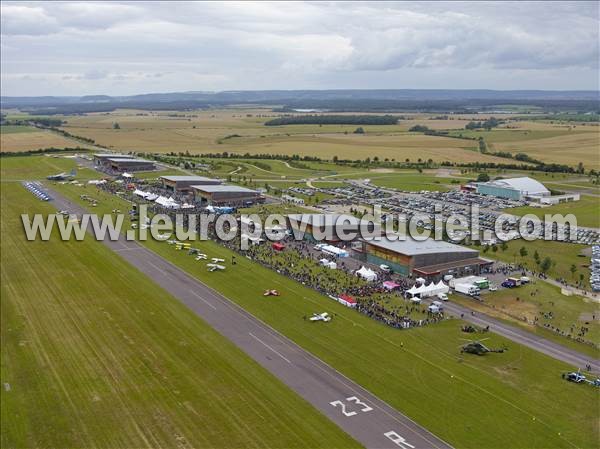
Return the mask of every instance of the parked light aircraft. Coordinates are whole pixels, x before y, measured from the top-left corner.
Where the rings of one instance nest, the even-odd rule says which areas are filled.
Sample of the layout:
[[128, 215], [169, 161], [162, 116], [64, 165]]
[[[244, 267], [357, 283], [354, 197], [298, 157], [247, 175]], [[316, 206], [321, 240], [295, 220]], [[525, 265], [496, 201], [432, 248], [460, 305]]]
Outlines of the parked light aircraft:
[[76, 175], [76, 170], [74, 169], [69, 172], [70, 173], [63, 172], [55, 175], [51, 175], [47, 177], [48, 180], [57, 181], [63, 181], [65, 180], [74, 178]]
[[208, 271], [211, 272], [218, 270], [225, 270], [226, 267], [225, 266], [212, 263], [207, 264], [207, 266], [208, 267], [209, 267]]
[[311, 321], [315, 322], [316, 321], [322, 321], [327, 322], [331, 321], [332, 317], [326, 312], [322, 313], [314, 313], [310, 320]]

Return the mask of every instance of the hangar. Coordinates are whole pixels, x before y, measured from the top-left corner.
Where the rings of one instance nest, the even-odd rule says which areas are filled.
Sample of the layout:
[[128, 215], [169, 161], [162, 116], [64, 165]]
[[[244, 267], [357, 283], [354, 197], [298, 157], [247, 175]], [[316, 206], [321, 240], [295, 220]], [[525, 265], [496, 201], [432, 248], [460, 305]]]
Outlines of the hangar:
[[99, 167], [103, 167], [110, 168], [110, 164], [109, 159], [130, 159], [131, 155], [124, 154], [110, 153], [98, 153], [93, 155], [93, 160], [94, 166]]
[[465, 274], [478, 274], [483, 266], [491, 265], [492, 261], [480, 258], [477, 250], [446, 242], [430, 239], [423, 241], [417, 241], [407, 236], [405, 240], [391, 240], [383, 237], [379, 239], [360, 240], [360, 245], [354, 245], [353, 252], [356, 257], [367, 262], [377, 265], [383, 264], [388, 266], [395, 272], [405, 276], [414, 275], [432, 280], [438, 280], [448, 273], [455, 276]]
[[487, 195], [519, 201], [523, 200], [530, 196], [537, 197], [543, 197], [550, 196], [551, 193], [543, 184], [536, 180], [528, 177], [520, 177], [516, 178], [500, 179], [477, 184], [477, 193]]
[[240, 205], [263, 201], [264, 199], [260, 192], [239, 186], [229, 185], [191, 185], [195, 198], [197, 202], [215, 205]]
[[[351, 215], [343, 214], [291, 214], [287, 216], [288, 220], [288, 227], [299, 233], [302, 232], [304, 239], [315, 243], [324, 241], [334, 243], [343, 241], [339, 234], [360, 231], [361, 222], [363, 222], [369, 231], [373, 231], [374, 227], [373, 223], [366, 220], [361, 220]], [[322, 234], [328, 238], [321, 238]], [[335, 227], [338, 222], [339, 226]]]
[[148, 160], [133, 158], [108, 158], [107, 160], [109, 167], [112, 171], [119, 172], [125, 172], [144, 171], [155, 170], [155, 166], [153, 162]]
[[223, 182], [219, 179], [215, 179], [202, 176], [170, 175], [166, 175], [159, 178], [165, 188], [169, 189], [175, 192], [188, 192], [192, 191], [192, 186], [197, 185], [197, 186], [212, 185], [219, 185]]

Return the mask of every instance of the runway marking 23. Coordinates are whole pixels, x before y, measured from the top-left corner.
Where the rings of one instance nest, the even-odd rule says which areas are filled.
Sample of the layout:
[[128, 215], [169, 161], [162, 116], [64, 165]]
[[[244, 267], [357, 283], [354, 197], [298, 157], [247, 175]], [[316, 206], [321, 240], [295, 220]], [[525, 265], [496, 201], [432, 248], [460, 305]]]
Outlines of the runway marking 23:
[[[368, 412], [374, 409], [368, 405], [355, 396], [345, 398], [345, 401], [355, 404], [362, 407], [359, 411], [362, 412]], [[340, 400], [336, 400], [329, 403], [334, 407], [340, 407], [344, 416], [349, 417], [356, 415], [358, 413], [355, 411], [347, 411], [346, 406], [344, 402]]]
[[384, 434], [384, 435], [398, 446], [402, 448], [403, 449], [413, 449], [416, 447], [405, 441], [407, 440], [394, 431], [390, 431], [385, 433]]

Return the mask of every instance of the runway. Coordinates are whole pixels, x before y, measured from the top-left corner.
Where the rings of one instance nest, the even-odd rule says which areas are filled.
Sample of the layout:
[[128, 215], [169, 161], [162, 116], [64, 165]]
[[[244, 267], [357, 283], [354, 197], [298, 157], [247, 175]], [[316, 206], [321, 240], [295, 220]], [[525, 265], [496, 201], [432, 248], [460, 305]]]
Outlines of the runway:
[[[433, 449], [450, 448], [451, 446], [392, 407], [343, 375], [234, 303], [153, 252], [134, 241], [126, 241], [122, 235], [120, 240], [102, 242], [183, 303], [221, 334], [227, 338], [364, 446], [368, 448], [413, 449]], [[46, 188], [52, 197], [52, 202], [58, 210], [67, 210], [78, 215], [87, 211], [51, 189]]]
[[600, 372], [600, 362], [596, 359], [576, 351], [517, 327], [506, 324], [499, 320], [478, 312], [473, 312], [468, 308], [449, 301], [444, 304], [445, 312], [457, 317], [462, 317], [463, 320], [484, 328], [489, 325], [491, 332], [501, 335], [513, 341], [538, 351], [556, 359], [564, 362], [576, 368], [584, 369], [587, 364], [591, 365], [593, 372], [597, 374]]

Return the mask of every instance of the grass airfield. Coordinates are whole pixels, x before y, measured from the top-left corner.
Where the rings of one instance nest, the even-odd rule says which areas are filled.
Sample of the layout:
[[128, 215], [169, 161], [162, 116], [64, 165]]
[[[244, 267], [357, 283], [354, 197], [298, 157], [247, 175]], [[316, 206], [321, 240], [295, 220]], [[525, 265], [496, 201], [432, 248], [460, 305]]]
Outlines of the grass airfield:
[[[456, 320], [406, 332], [387, 328], [353, 311], [343, 308], [315, 292], [240, 257], [237, 265], [224, 272], [208, 273], [203, 263], [163, 242], [148, 241], [146, 246], [160, 254], [228, 297], [299, 344], [456, 447], [475, 448], [512, 447], [517, 448], [595, 447], [598, 436], [597, 390], [567, 383], [560, 378], [560, 372], [570, 369], [567, 365], [494, 335], [488, 343], [491, 347], [509, 346], [508, 352], [487, 357], [461, 356], [458, 349], [466, 336], [459, 329], [461, 322]], [[328, 326], [314, 326], [302, 320], [301, 316], [322, 311], [336, 313], [336, 317]], [[101, 213], [126, 206], [119, 199], [99, 192], [93, 196], [100, 200], [97, 212]], [[229, 261], [232, 253], [211, 241], [195, 244], [211, 257], [221, 257]], [[78, 203], [80, 187], [64, 185], [59, 189]], [[283, 295], [279, 298], [264, 299], [262, 292], [268, 288], [277, 288]]]
[[2, 282], [1, 447], [95, 447], [118, 448], [147, 447], [203, 447], [222, 448], [245, 447], [359, 447], [356, 442], [181, 304], [99, 242], [61, 242], [56, 235], [50, 242], [26, 242], [19, 214], [56, 212], [52, 206], [38, 200], [19, 184], [6, 182], [2, 186]]

